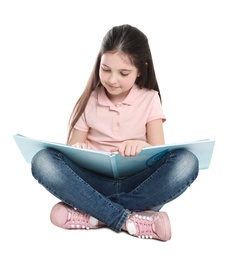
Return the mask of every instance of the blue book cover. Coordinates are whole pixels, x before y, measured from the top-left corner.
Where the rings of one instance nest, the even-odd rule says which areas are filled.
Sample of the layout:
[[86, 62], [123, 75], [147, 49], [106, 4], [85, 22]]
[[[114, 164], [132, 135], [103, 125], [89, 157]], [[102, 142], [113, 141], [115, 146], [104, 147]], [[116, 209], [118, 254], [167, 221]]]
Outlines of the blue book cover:
[[123, 157], [117, 152], [111, 153], [107, 152], [82, 149], [63, 144], [30, 138], [19, 134], [14, 134], [14, 138], [26, 162], [30, 164], [33, 157], [40, 150], [47, 148], [55, 149], [59, 151], [81, 166], [94, 172], [107, 176], [117, 178], [133, 175], [150, 166], [160, 157], [164, 155], [165, 153], [174, 149], [183, 148], [188, 149], [196, 155], [199, 161], [199, 168], [200, 170], [209, 168], [215, 143], [215, 141], [208, 139], [196, 141], [173, 144], [167, 144], [158, 146], [146, 147], [136, 156], [130, 157]]

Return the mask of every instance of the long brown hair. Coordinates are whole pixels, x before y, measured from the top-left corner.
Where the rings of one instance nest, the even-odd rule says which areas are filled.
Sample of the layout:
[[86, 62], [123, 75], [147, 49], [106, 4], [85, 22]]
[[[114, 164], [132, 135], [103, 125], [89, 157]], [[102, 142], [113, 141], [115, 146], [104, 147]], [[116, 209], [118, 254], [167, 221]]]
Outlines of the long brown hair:
[[160, 92], [156, 77], [151, 53], [149, 45], [148, 40], [145, 34], [135, 27], [127, 24], [123, 24], [125, 25], [116, 26], [109, 30], [103, 39], [100, 50], [98, 54], [92, 71], [83, 93], [77, 101], [71, 114], [68, 127], [68, 133], [67, 142], [69, 141], [72, 131], [77, 121], [84, 111], [92, 91], [101, 86], [99, 75], [99, 69], [102, 55], [107, 52], [119, 52], [128, 56], [133, 64], [138, 70], [141, 76], [137, 77], [136, 82], [139, 88], [146, 88], [156, 90], [161, 98]]

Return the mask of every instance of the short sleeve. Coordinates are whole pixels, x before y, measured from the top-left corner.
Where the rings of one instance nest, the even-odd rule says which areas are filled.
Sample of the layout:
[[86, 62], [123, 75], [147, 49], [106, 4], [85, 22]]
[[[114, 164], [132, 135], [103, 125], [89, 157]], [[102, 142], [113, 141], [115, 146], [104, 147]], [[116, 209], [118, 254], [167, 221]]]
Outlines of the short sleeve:
[[85, 117], [86, 119], [85, 114], [85, 110], [78, 120], [75, 125], [74, 128], [78, 130], [83, 132], [87, 132], [89, 131], [89, 127], [88, 126]]
[[149, 114], [147, 120], [147, 122], [154, 121], [152, 120], [162, 119], [163, 123], [164, 122], [166, 121], [166, 117], [163, 110], [162, 104], [160, 98], [158, 94], [158, 92], [154, 92], [154, 94], [149, 106]]

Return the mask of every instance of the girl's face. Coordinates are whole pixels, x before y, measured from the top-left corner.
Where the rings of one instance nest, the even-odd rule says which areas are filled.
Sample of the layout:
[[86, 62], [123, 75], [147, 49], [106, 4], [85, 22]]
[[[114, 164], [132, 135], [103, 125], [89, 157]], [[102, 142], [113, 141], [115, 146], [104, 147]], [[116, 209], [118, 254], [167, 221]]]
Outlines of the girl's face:
[[139, 75], [139, 71], [131, 62], [128, 56], [117, 52], [113, 53], [109, 52], [102, 55], [100, 64], [99, 75], [101, 83], [106, 90], [107, 95], [112, 102], [116, 104], [117, 103], [123, 101], [128, 94], [130, 90], [134, 84], [136, 79]]

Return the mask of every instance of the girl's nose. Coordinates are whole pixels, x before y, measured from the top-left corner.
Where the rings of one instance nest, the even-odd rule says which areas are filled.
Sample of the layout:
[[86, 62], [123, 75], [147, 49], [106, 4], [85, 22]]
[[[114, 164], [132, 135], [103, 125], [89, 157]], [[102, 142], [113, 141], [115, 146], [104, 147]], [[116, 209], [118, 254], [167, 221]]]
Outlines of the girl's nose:
[[116, 76], [113, 74], [112, 73], [108, 79], [108, 83], [111, 85], [112, 85], [116, 84], [117, 80]]

